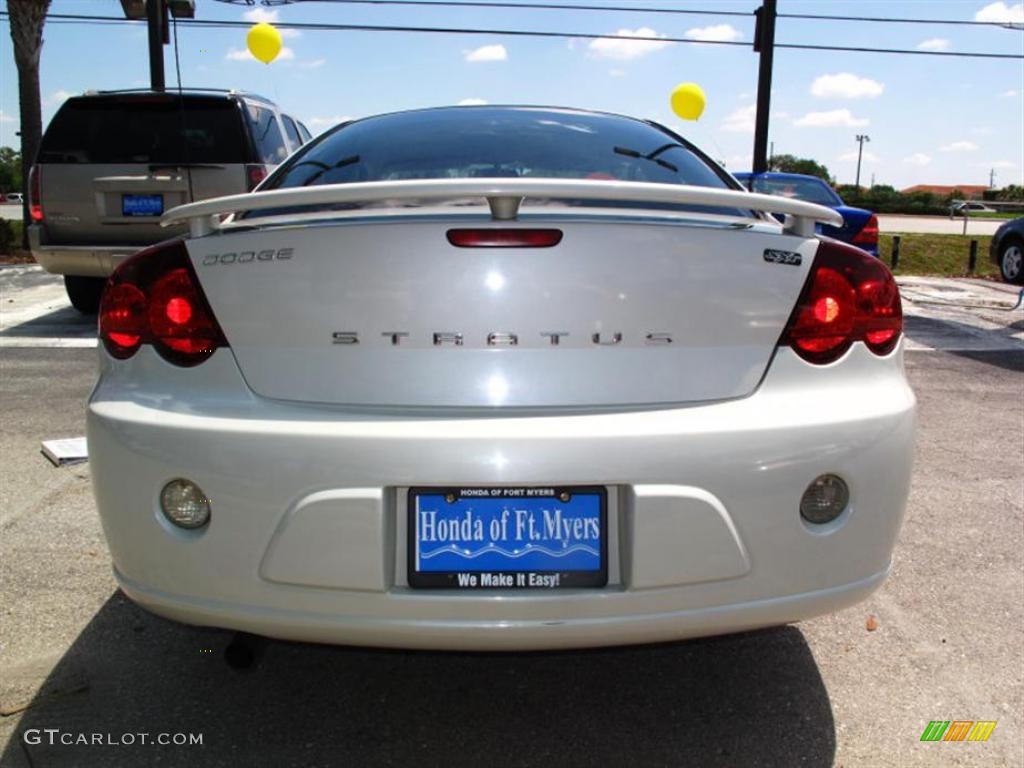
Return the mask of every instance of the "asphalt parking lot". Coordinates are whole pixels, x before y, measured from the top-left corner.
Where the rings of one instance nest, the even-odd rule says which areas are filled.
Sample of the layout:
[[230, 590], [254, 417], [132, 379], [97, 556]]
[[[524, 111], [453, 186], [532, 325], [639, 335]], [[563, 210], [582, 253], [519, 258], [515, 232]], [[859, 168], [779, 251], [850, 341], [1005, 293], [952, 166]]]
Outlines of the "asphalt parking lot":
[[[1011, 309], [1018, 292], [1008, 286], [971, 280], [903, 279], [910, 378], [919, 399], [919, 430], [911, 501], [889, 581], [862, 605], [797, 625], [726, 637], [647, 647], [516, 655], [410, 653], [269, 642], [257, 667], [241, 673], [222, 662], [229, 633], [177, 625], [136, 609], [115, 587], [91, 495], [87, 464], [54, 469], [39, 453], [40, 440], [84, 434], [84, 404], [94, 380], [95, 326], [68, 307], [59, 281], [30, 266], [0, 266], [0, 766], [239, 765], [598, 765], [793, 766], [1024, 765], [1024, 342], [1024, 308]], [[202, 746], [48, 744], [44, 728], [74, 734], [202, 734]], [[929, 720], [997, 720], [991, 739], [983, 743], [922, 743], [919, 739]], [[26, 743], [25, 733], [42, 734], [38, 743]]]

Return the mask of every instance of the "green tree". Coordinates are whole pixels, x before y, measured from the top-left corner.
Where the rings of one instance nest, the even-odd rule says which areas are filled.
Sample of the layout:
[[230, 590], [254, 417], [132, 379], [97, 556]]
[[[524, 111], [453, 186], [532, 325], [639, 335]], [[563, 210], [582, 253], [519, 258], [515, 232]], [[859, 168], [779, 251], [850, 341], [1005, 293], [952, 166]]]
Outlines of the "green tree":
[[[42, 33], [50, 0], [8, 0], [7, 5], [9, 27], [18, 75], [18, 86], [22, 164], [22, 181], [27, 180], [30, 165], [34, 160], [41, 140], [42, 130], [41, 104], [39, 78], [39, 65], [43, 42]], [[27, 193], [23, 205], [23, 221], [29, 222], [28, 197]], [[23, 230], [23, 248], [28, 249], [27, 226]]]
[[832, 178], [827, 168], [813, 159], [801, 158], [788, 154], [772, 155], [769, 161], [769, 169], [773, 171], [802, 174], [816, 176], [831, 184]]
[[23, 189], [23, 178], [20, 152], [9, 147], [0, 147], [0, 192], [19, 191]]

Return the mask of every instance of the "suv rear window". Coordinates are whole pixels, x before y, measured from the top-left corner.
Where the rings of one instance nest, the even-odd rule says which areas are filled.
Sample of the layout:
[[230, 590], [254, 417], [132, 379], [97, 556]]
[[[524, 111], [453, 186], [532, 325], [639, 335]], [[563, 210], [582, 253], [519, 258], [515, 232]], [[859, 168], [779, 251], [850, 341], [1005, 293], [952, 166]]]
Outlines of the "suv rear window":
[[174, 163], [240, 164], [248, 161], [248, 143], [244, 135], [240, 110], [234, 100], [199, 97], [168, 96], [79, 98], [69, 100], [56, 114], [45, 133], [40, 149], [39, 163], [91, 163], [95, 164]]

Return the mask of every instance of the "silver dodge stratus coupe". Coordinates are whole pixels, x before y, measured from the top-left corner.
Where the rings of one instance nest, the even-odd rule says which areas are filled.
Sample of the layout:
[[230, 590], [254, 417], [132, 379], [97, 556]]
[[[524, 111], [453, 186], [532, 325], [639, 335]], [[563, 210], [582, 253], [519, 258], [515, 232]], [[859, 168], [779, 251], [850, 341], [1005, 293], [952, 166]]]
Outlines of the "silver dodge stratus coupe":
[[900, 293], [885, 265], [856, 248], [814, 235], [817, 223], [840, 224], [835, 211], [805, 202], [747, 193], [713, 161], [674, 132], [651, 122], [572, 109], [474, 106], [396, 113], [345, 123], [299, 150], [252, 193], [192, 203], [164, 213], [164, 224], [188, 222], [190, 236], [154, 246], [120, 265], [105, 288], [100, 315], [100, 379], [89, 404], [88, 434], [95, 493], [119, 584], [134, 601], [166, 618], [286, 639], [380, 646], [476, 650], [543, 649], [663, 641], [786, 623], [842, 608], [864, 598], [885, 580], [908, 495], [916, 404], [903, 372]]

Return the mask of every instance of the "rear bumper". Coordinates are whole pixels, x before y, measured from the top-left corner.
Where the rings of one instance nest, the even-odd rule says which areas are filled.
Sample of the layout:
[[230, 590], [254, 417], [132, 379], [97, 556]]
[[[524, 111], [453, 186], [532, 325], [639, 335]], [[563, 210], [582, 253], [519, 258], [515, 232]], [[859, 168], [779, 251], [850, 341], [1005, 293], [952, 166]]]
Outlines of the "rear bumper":
[[[94, 489], [118, 579], [128, 596], [158, 614], [189, 623], [230, 628], [292, 640], [404, 647], [492, 650], [557, 648], [663, 641], [785, 623], [844, 607], [868, 595], [887, 575], [910, 484], [915, 400], [903, 376], [900, 351], [880, 361], [858, 343], [839, 363], [811, 370], [786, 348], [779, 350], [760, 388], [745, 399], [683, 408], [579, 415], [433, 416], [360, 411], [268, 401], [248, 392], [228, 349], [203, 364], [202, 395], [196, 395], [195, 370], [172, 368], [146, 348], [129, 361], [103, 360], [103, 374], [89, 406], [88, 433]], [[606, 485], [609, 490], [609, 586], [593, 590], [457, 592], [409, 589], [406, 581], [405, 487], [445, 485]], [[197, 482], [211, 500], [212, 522], [202, 534], [173, 529], [157, 509], [160, 488], [176, 476]], [[842, 475], [851, 487], [851, 507], [833, 523], [813, 529], [798, 516], [798, 500], [809, 482], [826, 471]]]
[[132, 600], [158, 615], [187, 624], [221, 627], [287, 640], [403, 648], [484, 651], [540, 650], [662, 642], [743, 631], [793, 622], [830, 612], [858, 603], [878, 588], [888, 575], [889, 568], [860, 580], [835, 587], [782, 597], [641, 615], [623, 614], [593, 618], [519, 619], [452, 620], [441, 618], [381, 618], [248, 606], [169, 594], [146, 588], [114, 572], [119, 585]]
[[42, 244], [43, 228], [39, 225], [28, 225], [31, 252], [36, 261], [49, 273], [67, 275], [102, 277], [108, 277], [120, 263], [145, 246], [139, 245], [99, 246], [69, 246]]

